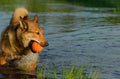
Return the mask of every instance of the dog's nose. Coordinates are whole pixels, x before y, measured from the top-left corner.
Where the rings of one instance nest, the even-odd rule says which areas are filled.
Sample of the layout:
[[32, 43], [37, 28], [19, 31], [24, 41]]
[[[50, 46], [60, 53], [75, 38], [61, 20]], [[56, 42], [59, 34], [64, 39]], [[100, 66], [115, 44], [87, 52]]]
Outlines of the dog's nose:
[[45, 47], [49, 45], [49, 43], [47, 41], [44, 46], [45, 46]]
[[49, 45], [48, 42], [43, 42], [45, 43], [41, 43], [40, 42], [41, 46], [46, 47]]

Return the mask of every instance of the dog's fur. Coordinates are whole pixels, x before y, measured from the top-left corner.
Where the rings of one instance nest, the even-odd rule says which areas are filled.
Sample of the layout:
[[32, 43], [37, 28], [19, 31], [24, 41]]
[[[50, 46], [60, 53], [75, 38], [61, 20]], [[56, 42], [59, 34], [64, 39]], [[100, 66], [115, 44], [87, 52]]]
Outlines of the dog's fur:
[[34, 70], [36, 67], [38, 59], [38, 53], [35, 53], [31, 51], [30, 41], [31, 43], [31, 41], [35, 41], [39, 43], [40, 45], [44, 47], [48, 45], [48, 44], [45, 38], [44, 39], [43, 30], [39, 27], [38, 22], [38, 17], [39, 16], [35, 15], [33, 20], [30, 20], [30, 17], [27, 10], [24, 8], [17, 8], [13, 14], [13, 15], [10, 21], [9, 25], [3, 32], [1, 38], [0, 44], [1, 48], [0, 59], [0, 65], [11, 65], [19, 69], [28, 70]]

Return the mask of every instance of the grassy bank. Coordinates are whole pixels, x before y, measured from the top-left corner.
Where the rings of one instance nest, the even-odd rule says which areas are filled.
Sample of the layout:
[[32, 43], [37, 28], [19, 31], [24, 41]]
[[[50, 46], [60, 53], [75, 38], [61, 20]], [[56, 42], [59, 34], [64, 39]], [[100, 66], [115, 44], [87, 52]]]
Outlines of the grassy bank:
[[77, 68], [76, 69], [74, 65], [72, 66], [70, 67], [72, 68], [68, 68], [64, 67], [63, 69], [60, 69], [62, 70], [58, 72], [56, 68], [54, 67], [49, 68], [45, 66], [42, 66], [41, 69], [38, 69], [38, 74], [37, 75], [38, 79], [99, 79], [99, 72], [93, 71], [87, 72], [85, 71], [86, 67], [82, 66], [81, 66]]

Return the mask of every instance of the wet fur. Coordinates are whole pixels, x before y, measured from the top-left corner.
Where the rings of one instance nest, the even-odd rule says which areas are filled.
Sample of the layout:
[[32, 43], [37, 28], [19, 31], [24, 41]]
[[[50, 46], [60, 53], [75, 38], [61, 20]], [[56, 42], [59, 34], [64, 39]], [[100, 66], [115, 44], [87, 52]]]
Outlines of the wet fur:
[[[28, 68], [28, 69], [32, 67], [32, 63], [34, 67], [35, 65], [36, 67], [37, 60], [38, 62], [38, 54], [32, 52], [30, 47], [29, 44], [30, 46], [30, 41], [32, 41], [32, 40], [36, 41], [41, 45], [44, 47], [48, 45], [48, 44], [45, 38], [44, 39], [43, 30], [39, 27], [38, 22], [38, 16], [34, 16], [34, 18], [32, 21], [30, 18], [28, 12], [25, 8], [17, 8], [13, 14], [11, 19], [9, 25], [3, 32], [1, 36], [0, 46], [1, 50], [0, 57], [0, 64], [3, 65], [9, 65], [9, 64], [16, 66], [17, 68], [21, 68], [21, 66], [27, 66]], [[25, 63], [27, 62], [28, 64]], [[11, 63], [12, 61], [12, 64]], [[25, 64], [22, 64], [23, 63]]]

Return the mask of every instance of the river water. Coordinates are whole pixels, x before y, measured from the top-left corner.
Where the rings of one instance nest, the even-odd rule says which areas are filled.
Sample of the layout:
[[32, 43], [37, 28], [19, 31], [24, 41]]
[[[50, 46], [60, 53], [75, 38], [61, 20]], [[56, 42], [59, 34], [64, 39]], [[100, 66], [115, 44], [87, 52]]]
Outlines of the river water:
[[[44, 64], [50, 66], [51, 66], [53, 62], [60, 71], [62, 65], [70, 66], [74, 64], [77, 67], [84, 64], [88, 63], [96, 68], [97, 68], [100, 73], [100, 79], [120, 79], [120, 29], [120, 20], [119, 22], [120, 15], [113, 12], [115, 8], [101, 8], [89, 7], [74, 5], [70, 4], [58, 3], [57, 4], [53, 3], [51, 3], [47, 4], [47, 8], [48, 7], [54, 11], [42, 12], [30, 12], [30, 16], [33, 17], [36, 13], [39, 17], [39, 23], [44, 30], [45, 34], [45, 36], [49, 42], [49, 46], [40, 53], [40, 63], [38, 64]], [[1, 9], [0, 14], [0, 33], [8, 24], [10, 19], [13, 12], [11, 11]]]

